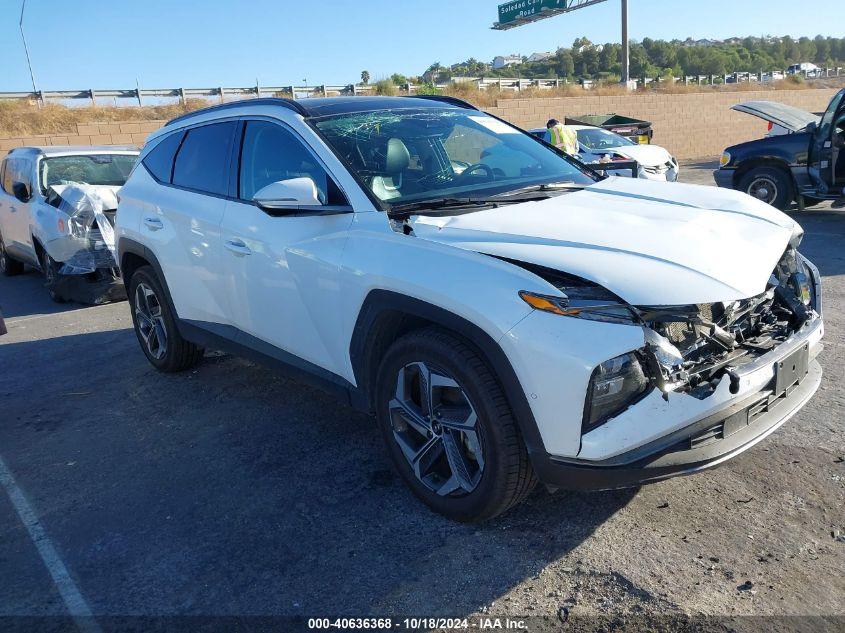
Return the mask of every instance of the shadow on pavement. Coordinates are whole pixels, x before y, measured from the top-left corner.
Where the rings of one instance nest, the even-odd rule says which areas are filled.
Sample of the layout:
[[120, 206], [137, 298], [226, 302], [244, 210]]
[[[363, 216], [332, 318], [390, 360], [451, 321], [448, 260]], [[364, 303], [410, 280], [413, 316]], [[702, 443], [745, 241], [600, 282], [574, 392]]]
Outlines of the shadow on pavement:
[[[474, 612], [579, 545], [634, 496], [634, 492], [550, 495], [539, 488], [528, 501], [505, 516], [481, 525], [461, 525], [444, 520], [421, 505], [393, 472], [372, 419], [335, 402], [331, 397], [229, 356], [212, 356], [193, 371], [161, 376], [147, 364], [130, 329], [3, 345], [0, 352], [17, 373], [0, 375], [0, 449], [95, 613], [165, 615], [414, 613], [459, 615]], [[16, 612], [20, 605], [7, 603], [0, 591], [0, 612]]]
[[17, 317], [23, 317], [55, 314], [92, 307], [87, 304], [75, 302], [57, 303], [51, 300], [45, 287], [43, 276], [37, 271], [27, 269], [26, 273], [12, 277], [6, 277], [0, 276], [0, 310], [6, 319]]

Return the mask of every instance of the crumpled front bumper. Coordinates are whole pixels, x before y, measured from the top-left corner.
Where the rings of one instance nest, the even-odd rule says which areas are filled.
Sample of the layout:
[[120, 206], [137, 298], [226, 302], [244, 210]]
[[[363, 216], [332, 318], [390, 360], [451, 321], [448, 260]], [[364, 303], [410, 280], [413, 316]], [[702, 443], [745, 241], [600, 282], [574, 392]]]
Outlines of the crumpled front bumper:
[[59, 275], [54, 290], [60, 299], [91, 305], [99, 305], [124, 300], [128, 297], [123, 282], [116, 268], [111, 269], [98, 269], [91, 273], [67, 275], [63, 274]]
[[607, 460], [593, 461], [567, 459], [549, 456], [544, 460], [535, 459], [534, 468], [539, 480], [549, 486], [572, 490], [603, 490], [632, 487], [676, 476], [692, 474], [721, 464], [749, 449], [770, 435], [800, 410], [816, 392], [821, 383], [822, 371], [818, 362], [812, 361], [806, 376], [784, 395], [776, 396], [768, 389], [743, 400], [674, 433]]

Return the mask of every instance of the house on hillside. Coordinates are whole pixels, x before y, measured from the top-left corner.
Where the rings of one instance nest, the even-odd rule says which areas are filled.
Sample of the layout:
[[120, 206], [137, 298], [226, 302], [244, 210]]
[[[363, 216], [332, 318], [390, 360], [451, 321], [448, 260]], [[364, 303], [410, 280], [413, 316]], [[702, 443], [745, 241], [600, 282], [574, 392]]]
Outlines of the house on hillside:
[[521, 65], [523, 62], [522, 56], [516, 54], [505, 56], [497, 56], [494, 58], [492, 68], [495, 70], [511, 66]]
[[551, 58], [555, 56], [555, 52], [540, 52], [538, 53], [534, 53], [528, 57], [527, 62], [539, 62], [544, 61]]

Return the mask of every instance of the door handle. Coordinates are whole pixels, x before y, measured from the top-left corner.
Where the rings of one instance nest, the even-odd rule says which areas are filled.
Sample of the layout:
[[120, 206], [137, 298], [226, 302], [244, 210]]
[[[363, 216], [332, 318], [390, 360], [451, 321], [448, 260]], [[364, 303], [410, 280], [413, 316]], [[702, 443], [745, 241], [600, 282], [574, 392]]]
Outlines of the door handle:
[[153, 231], [157, 231], [163, 229], [163, 224], [161, 220], [157, 218], [148, 217], [143, 220], [144, 224], [149, 230]]
[[232, 252], [236, 255], [241, 257], [253, 254], [251, 250], [241, 239], [231, 239], [226, 241], [224, 245], [226, 249]]

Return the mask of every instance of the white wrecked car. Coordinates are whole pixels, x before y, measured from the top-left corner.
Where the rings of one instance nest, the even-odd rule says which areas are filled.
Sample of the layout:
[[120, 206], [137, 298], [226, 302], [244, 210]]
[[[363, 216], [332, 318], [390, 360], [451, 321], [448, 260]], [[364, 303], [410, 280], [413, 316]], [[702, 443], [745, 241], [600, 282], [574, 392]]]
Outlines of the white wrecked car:
[[[612, 163], [616, 161], [637, 161], [638, 167], [637, 177], [641, 179], [674, 182], [678, 180], [680, 168], [677, 159], [665, 148], [652, 144], [639, 144], [619, 134], [599, 127], [580, 125], [570, 125], [577, 133], [579, 148], [578, 158], [586, 164], [608, 163], [607, 175], [630, 176], [630, 169], [612, 170]], [[546, 140], [547, 130], [537, 128], [529, 132], [542, 140]]]
[[117, 206], [116, 192], [125, 182], [137, 159], [138, 150], [128, 147], [27, 147], [11, 150], [0, 166], [0, 272], [8, 276], [22, 273], [26, 264], [44, 272], [49, 295], [57, 302], [72, 300], [95, 304], [126, 298], [114, 256], [114, 217]]

